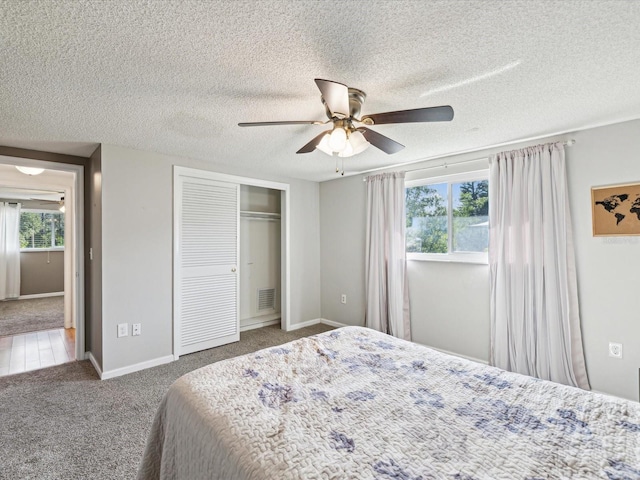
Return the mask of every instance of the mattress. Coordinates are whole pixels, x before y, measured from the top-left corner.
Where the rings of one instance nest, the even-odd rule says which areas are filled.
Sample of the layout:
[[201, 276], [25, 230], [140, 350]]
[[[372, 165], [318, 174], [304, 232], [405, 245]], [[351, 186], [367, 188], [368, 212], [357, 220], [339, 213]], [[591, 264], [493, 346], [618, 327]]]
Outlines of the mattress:
[[429, 480], [602, 478], [612, 480], [640, 479], [640, 404], [520, 375], [448, 355], [365, 328], [346, 327], [228, 360], [218, 362], [185, 375], [172, 385], [158, 408], [137, 479], [380, 479]]

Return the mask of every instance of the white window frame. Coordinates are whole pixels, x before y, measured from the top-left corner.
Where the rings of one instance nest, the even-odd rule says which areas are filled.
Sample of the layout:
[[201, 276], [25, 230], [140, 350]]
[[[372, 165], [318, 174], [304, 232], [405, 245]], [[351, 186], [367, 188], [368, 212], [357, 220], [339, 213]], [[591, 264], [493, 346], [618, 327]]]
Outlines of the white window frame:
[[448, 253], [436, 253], [406, 252], [407, 259], [418, 261], [454, 262], [463, 263], [488, 264], [488, 252], [453, 252], [453, 202], [451, 184], [456, 183], [485, 180], [489, 180], [489, 169], [484, 169], [467, 172], [438, 176], [436, 177], [427, 177], [405, 181], [405, 189], [421, 186], [447, 183], [447, 214], [448, 218], [447, 222], [448, 234]]
[[[51, 246], [46, 248], [39, 248], [29, 247], [20, 249], [20, 252], [47, 252], [64, 251], [66, 247], [62, 246]], [[24, 208], [26, 209], [21, 209], [20, 213], [54, 213], [64, 215], [64, 213], [58, 210], [44, 209], [40, 209]]]

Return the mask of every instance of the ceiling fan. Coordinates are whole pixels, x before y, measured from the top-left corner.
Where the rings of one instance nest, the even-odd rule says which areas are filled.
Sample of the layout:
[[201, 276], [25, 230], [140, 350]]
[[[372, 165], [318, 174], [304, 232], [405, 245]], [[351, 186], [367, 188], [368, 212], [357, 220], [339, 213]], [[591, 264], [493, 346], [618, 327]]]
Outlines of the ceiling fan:
[[454, 113], [451, 106], [443, 106], [422, 108], [364, 115], [360, 118], [360, 110], [367, 96], [362, 90], [351, 88], [341, 83], [320, 79], [314, 79], [321, 93], [321, 99], [328, 117], [328, 121], [287, 121], [253, 122], [238, 123], [240, 127], [283, 125], [319, 125], [332, 124], [332, 129], [322, 132], [295, 153], [299, 154], [313, 152], [316, 148], [330, 155], [336, 155], [340, 157], [349, 157], [363, 152], [370, 144], [388, 154], [394, 154], [403, 149], [404, 145], [366, 127], [387, 124], [449, 121], [453, 119]]
[[40, 206], [57, 206], [60, 212], [65, 213], [65, 208], [64, 195], [60, 194], [60, 200], [50, 200], [42, 197], [38, 198], [29, 198], [29, 200], [34, 201], [38, 201]]

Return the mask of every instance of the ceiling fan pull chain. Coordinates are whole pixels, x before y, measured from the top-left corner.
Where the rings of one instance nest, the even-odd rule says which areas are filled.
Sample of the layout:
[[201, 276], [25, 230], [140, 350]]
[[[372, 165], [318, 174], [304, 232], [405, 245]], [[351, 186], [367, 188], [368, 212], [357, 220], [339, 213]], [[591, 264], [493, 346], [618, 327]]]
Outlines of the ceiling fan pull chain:
[[344, 170], [344, 156], [342, 159], [342, 171], [341, 175], [344, 176], [345, 171]]

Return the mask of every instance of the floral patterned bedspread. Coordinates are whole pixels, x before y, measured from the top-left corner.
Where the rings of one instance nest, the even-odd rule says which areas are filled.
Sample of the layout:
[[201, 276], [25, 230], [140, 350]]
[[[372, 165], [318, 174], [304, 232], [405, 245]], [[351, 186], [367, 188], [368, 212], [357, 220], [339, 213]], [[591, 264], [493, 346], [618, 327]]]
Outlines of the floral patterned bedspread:
[[429, 480], [602, 478], [612, 480], [640, 479], [640, 404], [597, 394], [508, 372], [444, 354], [364, 328], [347, 327], [207, 366], [182, 377], [170, 388], [157, 413], [140, 469], [138, 479], [376, 479]]

